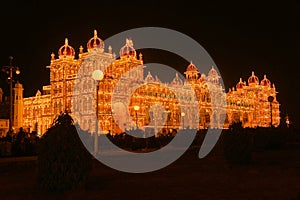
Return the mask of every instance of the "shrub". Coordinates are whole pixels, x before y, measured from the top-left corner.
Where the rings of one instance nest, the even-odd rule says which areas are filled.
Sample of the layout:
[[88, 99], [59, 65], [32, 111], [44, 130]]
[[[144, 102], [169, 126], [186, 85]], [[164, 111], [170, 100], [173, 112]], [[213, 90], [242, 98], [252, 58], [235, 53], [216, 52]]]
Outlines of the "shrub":
[[84, 185], [88, 177], [89, 172], [91, 168], [91, 156], [83, 145], [79, 137], [75, 126], [72, 119], [68, 113], [63, 113], [56, 119], [55, 119], [53, 124], [43, 136], [39, 144], [38, 159], [38, 176], [41, 188], [50, 191], [57, 191], [62, 192], [67, 190], [79, 188]]

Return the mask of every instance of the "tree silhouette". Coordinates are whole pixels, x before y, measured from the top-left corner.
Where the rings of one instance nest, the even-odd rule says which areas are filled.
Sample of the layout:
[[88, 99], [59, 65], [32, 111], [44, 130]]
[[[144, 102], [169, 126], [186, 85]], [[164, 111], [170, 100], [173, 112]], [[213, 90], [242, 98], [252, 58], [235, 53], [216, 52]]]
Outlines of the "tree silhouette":
[[87, 180], [89, 172], [91, 168], [91, 156], [82, 143], [78, 134], [73, 120], [69, 114], [66, 112], [60, 114], [54, 121], [51, 128], [43, 135], [39, 144], [38, 159], [38, 175], [41, 188], [50, 191], [64, 191], [78, 188], [83, 186]]

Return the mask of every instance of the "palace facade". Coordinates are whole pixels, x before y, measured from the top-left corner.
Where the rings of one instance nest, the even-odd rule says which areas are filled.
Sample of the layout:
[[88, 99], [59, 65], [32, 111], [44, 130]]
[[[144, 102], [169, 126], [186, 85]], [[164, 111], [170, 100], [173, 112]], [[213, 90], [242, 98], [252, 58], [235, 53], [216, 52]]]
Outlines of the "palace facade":
[[[98, 124], [102, 133], [121, 133], [124, 129], [143, 128], [154, 128], [156, 132], [163, 128], [169, 129], [192, 128], [204, 129], [209, 127], [216, 128], [227, 128], [232, 122], [241, 121], [244, 127], [261, 127], [278, 126], [280, 122], [279, 104], [276, 98], [276, 88], [265, 76], [261, 81], [253, 72], [246, 82], [241, 79], [235, 86], [226, 93], [219, 81], [220, 77], [217, 71], [212, 67], [208, 74], [200, 74], [197, 68], [192, 62], [187, 66], [185, 74], [186, 79], [182, 80], [178, 74], [174, 75], [174, 79], [169, 83], [163, 83], [149, 72], [144, 78], [144, 68], [142, 54], [137, 55], [132, 40], [126, 38], [126, 43], [120, 50], [120, 57], [116, 58], [111, 46], [105, 52], [105, 44], [98, 36], [95, 30], [94, 35], [87, 43], [87, 52], [80, 46], [78, 55], [75, 59], [75, 51], [67, 39], [58, 51], [58, 56], [52, 53], [49, 67], [50, 73], [50, 85], [44, 86], [42, 91], [37, 91], [36, 96], [23, 98], [23, 84], [17, 83], [14, 89], [14, 114], [13, 125], [15, 129], [22, 127], [30, 131], [34, 130], [42, 134], [50, 127], [53, 120], [58, 114], [67, 110], [81, 127], [94, 133], [96, 125], [94, 118], [96, 104], [98, 111]], [[105, 76], [98, 83], [98, 93], [96, 97], [94, 87], [95, 81], [92, 77], [92, 73], [96, 70], [101, 70]], [[269, 96], [274, 97], [272, 102], [267, 101]], [[214, 107], [217, 112], [213, 112], [212, 106]], [[223, 126], [222, 119], [225, 122]], [[196, 110], [197, 114], [193, 114]]]

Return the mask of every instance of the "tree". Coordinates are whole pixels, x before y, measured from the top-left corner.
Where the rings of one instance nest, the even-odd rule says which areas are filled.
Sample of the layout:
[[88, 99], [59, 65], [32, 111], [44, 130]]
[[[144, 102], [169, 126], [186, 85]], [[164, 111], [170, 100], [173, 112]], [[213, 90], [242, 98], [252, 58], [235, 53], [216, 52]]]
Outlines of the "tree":
[[82, 143], [78, 134], [72, 118], [67, 112], [66, 112], [59, 115], [54, 121], [52, 125], [40, 140], [38, 154], [38, 176], [41, 188], [50, 191], [57, 191], [62, 192], [68, 190], [75, 189], [84, 186], [87, 180], [91, 165], [92, 157]]

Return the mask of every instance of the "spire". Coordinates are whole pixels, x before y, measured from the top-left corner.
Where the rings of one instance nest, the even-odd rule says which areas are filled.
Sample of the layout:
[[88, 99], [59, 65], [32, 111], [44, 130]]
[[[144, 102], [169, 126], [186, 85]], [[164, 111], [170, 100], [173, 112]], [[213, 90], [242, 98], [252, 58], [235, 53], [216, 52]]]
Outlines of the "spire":
[[111, 55], [112, 53], [112, 49], [111, 45], [109, 45], [108, 50]]
[[141, 52], [139, 55], [139, 59], [142, 60], [143, 56]]
[[94, 38], [97, 38], [97, 30], [94, 30]]
[[82, 54], [83, 52], [83, 47], [84, 46], [80, 45], [79, 50], [79, 54]]
[[65, 46], [68, 46], [68, 38], [65, 38]]
[[51, 60], [54, 60], [55, 59], [55, 55], [53, 51], [51, 54]]

